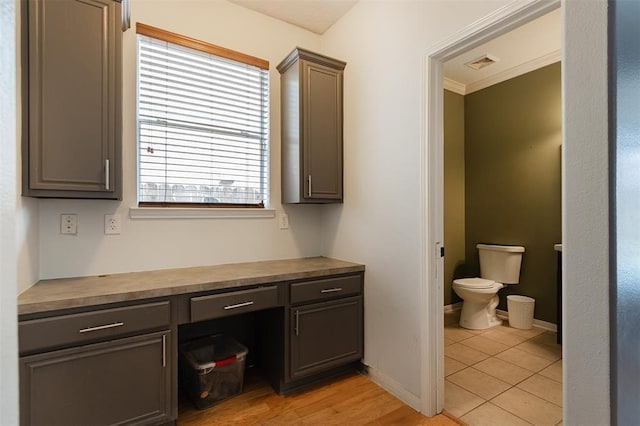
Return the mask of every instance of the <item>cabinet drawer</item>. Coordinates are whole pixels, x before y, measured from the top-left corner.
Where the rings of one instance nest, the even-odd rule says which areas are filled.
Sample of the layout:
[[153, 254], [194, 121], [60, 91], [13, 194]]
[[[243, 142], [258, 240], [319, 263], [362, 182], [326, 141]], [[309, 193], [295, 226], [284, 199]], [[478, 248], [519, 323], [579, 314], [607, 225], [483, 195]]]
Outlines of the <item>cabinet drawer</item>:
[[361, 293], [362, 289], [362, 281], [360, 275], [348, 276], [307, 282], [295, 283], [290, 286], [290, 303], [295, 304], [305, 302], [321, 300], [350, 295], [356, 295]]
[[248, 290], [238, 291], [207, 296], [193, 297], [190, 301], [190, 321], [194, 322], [248, 312], [274, 307], [278, 305], [278, 293], [276, 285]]
[[19, 322], [19, 352], [23, 353], [48, 348], [81, 344], [85, 342], [110, 339], [131, 333], [163, 328], [168, 328], [170, 324], [170, 301], [101, 310]]

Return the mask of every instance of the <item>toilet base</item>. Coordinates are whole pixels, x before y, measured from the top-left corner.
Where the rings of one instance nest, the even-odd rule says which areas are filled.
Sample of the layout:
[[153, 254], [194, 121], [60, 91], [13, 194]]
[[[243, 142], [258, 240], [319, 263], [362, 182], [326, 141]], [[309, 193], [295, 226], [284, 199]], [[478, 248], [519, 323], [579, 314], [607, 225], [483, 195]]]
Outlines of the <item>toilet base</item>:
[[480, 330], [490, 328], [502, 324], [502, 320], [496, 317], [496, 310], [499, 300], [498, 296], [496, 294], [488, 304], [484, 303], [475, 303], [467, 301], [463, 301], [462, 309], [459, 323], [461, 327], [476, 330]]

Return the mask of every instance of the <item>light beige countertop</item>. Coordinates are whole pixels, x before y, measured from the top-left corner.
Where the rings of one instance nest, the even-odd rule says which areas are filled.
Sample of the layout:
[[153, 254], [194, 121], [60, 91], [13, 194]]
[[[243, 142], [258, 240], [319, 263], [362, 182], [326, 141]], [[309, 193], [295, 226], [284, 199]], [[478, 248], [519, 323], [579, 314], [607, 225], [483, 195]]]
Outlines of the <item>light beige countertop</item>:
[[320, 278], [324, 276], [364, 271], [364, 265], [323, 257], [305, 258], [242, 263], [138, 272], [71, 278], [41, 280], [18, 297], [18, 315], [127, 301], [246, 286], [301, 279]]

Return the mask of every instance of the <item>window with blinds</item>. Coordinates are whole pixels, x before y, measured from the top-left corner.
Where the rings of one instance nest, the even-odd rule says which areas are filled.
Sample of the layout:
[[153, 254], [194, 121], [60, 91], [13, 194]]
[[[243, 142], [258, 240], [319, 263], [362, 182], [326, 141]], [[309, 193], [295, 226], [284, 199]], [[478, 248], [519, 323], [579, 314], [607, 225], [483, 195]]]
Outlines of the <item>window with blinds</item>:
[[138, 199], [140, 206], [231, 206], [264, 207], [268, 202], [269, 184], [268, 119], [268, 65], [266, 61], [142, 24], [137, 24], [138, 40], [138, 176], [139, 180]]

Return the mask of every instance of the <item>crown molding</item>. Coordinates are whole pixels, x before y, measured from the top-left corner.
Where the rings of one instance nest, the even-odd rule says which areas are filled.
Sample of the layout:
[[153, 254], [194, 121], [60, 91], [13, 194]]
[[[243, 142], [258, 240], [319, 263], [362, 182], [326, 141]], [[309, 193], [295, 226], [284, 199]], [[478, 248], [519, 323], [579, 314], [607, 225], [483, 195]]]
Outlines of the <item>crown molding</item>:
[[443, 81], [443, 85], [444, 89], [448, 90], [455, 93], [462, 95], [466, 95], [466, 85], [464, 84], [449, 78], [445, 77], [444, 77]]
[[505, 70], [485, 78], [465, 85], [465, 84], [449, 78], [444, 77], [443, 82], [444, 89], [448, 90], [461, 95], [466, 95], [483, 89], [519, 76], [552, 64], [561, 60], [561, 50], [556, 50], [547, 54], [511, 68]]

